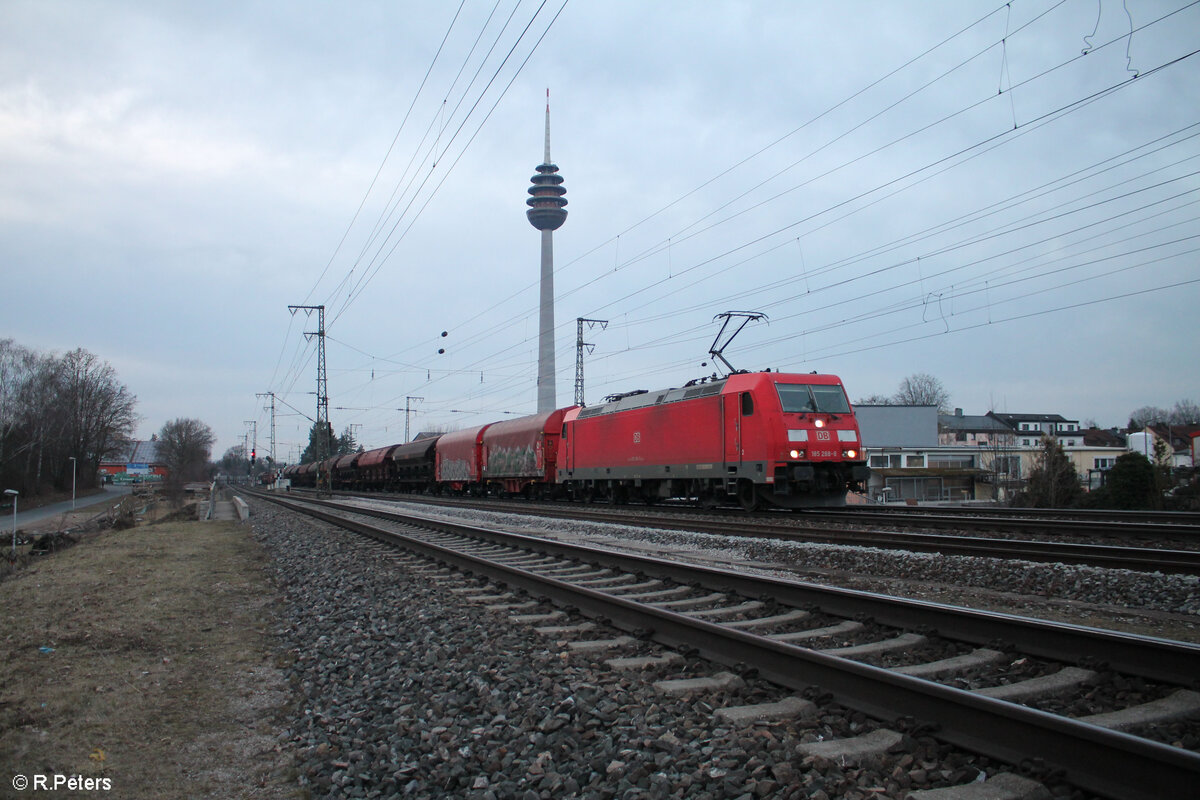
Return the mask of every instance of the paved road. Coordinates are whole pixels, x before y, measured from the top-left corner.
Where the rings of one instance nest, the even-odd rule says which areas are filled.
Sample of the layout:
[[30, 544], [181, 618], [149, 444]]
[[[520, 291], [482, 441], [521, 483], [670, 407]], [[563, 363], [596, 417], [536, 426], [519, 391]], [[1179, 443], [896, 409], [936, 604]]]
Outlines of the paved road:
[[[97, 514], [107, 506], [115, 504], [123, 496], [131, 492], [131, 487], [118, 487], [109, 485], [104, 487], [104, 492], [76, 499], [75, 510], [91, 509]], [[70, 500], [25, 511], [21, 510], [20, 498], [18, 497], [16, 520], [16, 527], [20, 529], [47, 518], [72, 511], [72, 504]], [[11, 509], [0, 512], [0, 532], [12, 532], [13, 516]]]

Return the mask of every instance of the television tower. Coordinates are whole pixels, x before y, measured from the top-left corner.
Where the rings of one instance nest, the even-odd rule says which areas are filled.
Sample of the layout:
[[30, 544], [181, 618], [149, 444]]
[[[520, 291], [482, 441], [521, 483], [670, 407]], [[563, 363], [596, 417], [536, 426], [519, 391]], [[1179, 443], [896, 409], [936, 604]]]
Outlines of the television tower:
[[547, 89], [544, 162], [536, 168], [538, 174], [531, 178], [532, 186], [527, 190], [531, 197], [526, 200], [528, 206], [527, 217], [532, 225], [541, 231], [541, 270], [539, 327], [538, 394], [538, 413], [553, 410], [557, 407], [555, 385], [553, 256], [553, 231], [561, 227], [566, 218], [563, 178], [558, 175], [558, 167], [551, 162], [550, 139], [549, 89]]

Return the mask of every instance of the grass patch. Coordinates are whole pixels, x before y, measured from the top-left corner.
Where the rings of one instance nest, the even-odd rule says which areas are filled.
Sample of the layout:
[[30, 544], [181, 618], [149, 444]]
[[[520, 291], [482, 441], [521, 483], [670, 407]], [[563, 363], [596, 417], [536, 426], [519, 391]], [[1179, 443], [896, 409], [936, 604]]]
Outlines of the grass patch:
[[277, 716], [289, 700], [288, 687], [276, 665], [268, 628], [274, 596], [264, 570], [266, 558], [245, 527], [231, 523], [172, 522], [91, 536], [85, 544], [54, 555], [0, 582], [0, 651], [0, 763], [8, 774], [0, 775], [0, 796], [12, 791], [12, 775], [74, 775], [109, 778], [115, 797], [191, 798], [198, 796], [255, 797], [299, 797], [286, 754], [279, 752]]

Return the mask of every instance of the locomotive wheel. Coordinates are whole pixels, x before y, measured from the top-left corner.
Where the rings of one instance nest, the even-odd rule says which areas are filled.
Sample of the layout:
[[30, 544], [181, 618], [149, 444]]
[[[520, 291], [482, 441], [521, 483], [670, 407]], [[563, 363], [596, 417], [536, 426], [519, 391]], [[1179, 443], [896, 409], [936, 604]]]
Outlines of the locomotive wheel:
[[759, 499], [755, 485], [749, 480], [739, 480], [737, 492], [738, 499], [744, 510], [751, 512], [757, 510], [760, 506]]

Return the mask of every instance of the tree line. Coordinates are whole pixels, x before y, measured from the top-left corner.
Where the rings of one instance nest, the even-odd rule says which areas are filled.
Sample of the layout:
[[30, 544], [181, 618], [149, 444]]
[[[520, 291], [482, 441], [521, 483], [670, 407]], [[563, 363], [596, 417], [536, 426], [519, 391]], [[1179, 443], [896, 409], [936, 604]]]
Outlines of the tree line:
[[119, 380], [111, 365], [81, 347], [61, 355], [40, 353], [8, 339], [0, 340], [0, 484], [26, 495], [37, 495], [49, 488], [64, 490], [71, 487], [73, 465], [78, 488], [93, 487], [101, 460], [127, 444], [138, 420], [135, 410], [136, 398]]
[[1023, 490], [1013, 497], [1012, 506], [1046, 508], [1081, 508], [1135, 510], [1197, 510], [1200, 506], [1200, 482], [1195, 481], [1195, 470], [1182, 471], [1171, 468], [1169, 447], [1161, 440], [1156, 440], [1153, 461], [1140, 453], [1128, 452], [1118, 457], [1105, 475], [1104, 486], [1086, 493], [1075, 467], [1057, 439], [1046, 436]]
[[[113, 366], [81, 347], [61, 355], [36, 351], [7, 338], [0, 341], [0, 488], [17, 490], [21, 496], [36, 496], [49, 491], [69, 491], [74, 480], [76, 489], [85, 490], [96, 486], [101, 461], [122, 455], [130, 448], [137, 423], [136, 396], [119, 380]], [[216, 439], [209, 427], [198, 420], [180, 418], [167, 422], [156, 436], [157, 460], [168, 467], [168, 488], [209, 477], [210, 448]]]

